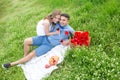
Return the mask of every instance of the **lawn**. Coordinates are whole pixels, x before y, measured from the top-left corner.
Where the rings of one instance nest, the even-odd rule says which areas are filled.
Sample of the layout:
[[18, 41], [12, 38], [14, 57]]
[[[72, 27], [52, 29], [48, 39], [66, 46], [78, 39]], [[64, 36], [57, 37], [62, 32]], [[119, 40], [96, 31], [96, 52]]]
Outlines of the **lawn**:
[[[23, 55], [23, 43], [25, 38], [33, 36], [36, 36], [36, 28], [37, 22], [43, 18], [53, 10], [55, 9], [59, 9], [60, 10], [64, 13], [68, 13], [71, 17], [70, 22], [69, 24], [77, 31], [81, 30], [85, 31], [89, 31], [91, 38], [91, 43], [89, 47], [82, 47], [74, 48], [66, 52], [66, 56], [64, 61], [60, 64], [58, 65], [59, 69], [55, 70], [49, 77], [45, 78], [45, 80], [120, 80], [120, 1], [118, 0], [0, 0], [0, 65], [4, 63], [14, 61], [19, 59], [24, 56]], [[0, 80], [24, 80], [25, 78], [22, 69], [19, 67], [15, 67], [5, 70], [7, 69], [2, 69], [2, 67], [0, 67]], [[34, 47], [30, 49], [32, 50]]]

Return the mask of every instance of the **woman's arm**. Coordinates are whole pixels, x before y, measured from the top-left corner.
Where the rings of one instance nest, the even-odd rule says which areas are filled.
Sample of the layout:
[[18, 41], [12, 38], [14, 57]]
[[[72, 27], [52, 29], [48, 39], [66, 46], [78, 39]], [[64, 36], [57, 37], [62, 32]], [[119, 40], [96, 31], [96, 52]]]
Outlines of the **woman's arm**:
[[49, 29], [50, 25], [49, 22], [46, 22], [42, 25], [44, 25], [44, 30], [46, 35], [48, 36], [56, 34], [60, 34], [60, 30], [56, 30], [55, 32], [50, 32]]

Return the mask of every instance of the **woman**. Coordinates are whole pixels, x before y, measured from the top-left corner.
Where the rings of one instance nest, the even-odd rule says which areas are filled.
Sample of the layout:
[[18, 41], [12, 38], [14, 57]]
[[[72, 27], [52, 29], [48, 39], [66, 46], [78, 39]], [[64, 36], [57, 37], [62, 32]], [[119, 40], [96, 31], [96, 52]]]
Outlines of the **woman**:
[[54, 26], [58, 21], [59, 23], [61, 12], [60, 10], [54, 10], [53, 12], [43, 19], [38, 22], [37, 27], [37, 35], [39, 36], [43, 35], [41, 36], [45, 35], [49, 36], [50, 35], [59, 34], [59, 31], [54, 32], [50, 32], [51, 27]]
[[[61, 12], [60, 10], [55, 10], [43, 19], [38, 22], [37, 26], [37, 30], [35, 31], [37, 31], [37, 35], [40, 36], [48, 35], [46, 36], [48, 36], [56, 34], [60, 34], [60, 31], [58, 30], [54, 32], [50, 32], [50, 30], [55, 24], [59, 22], [60, 18]], [[30, 47], [33, 43], [32, 37], [28, 38], [27, 37], [24, 41], [24, 56], [28, 55], [30, 48]]]

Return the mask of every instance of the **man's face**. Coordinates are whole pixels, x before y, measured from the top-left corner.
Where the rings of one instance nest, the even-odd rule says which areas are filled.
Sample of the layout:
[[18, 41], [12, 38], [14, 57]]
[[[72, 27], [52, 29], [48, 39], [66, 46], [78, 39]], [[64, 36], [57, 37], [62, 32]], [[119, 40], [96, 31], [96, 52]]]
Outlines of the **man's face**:
[[62, 26], [66, 26], [67, 25], [69, 21], [68, 18], [67, 18], [63, 16], [61, 16], [60, 19], [60, 25]]

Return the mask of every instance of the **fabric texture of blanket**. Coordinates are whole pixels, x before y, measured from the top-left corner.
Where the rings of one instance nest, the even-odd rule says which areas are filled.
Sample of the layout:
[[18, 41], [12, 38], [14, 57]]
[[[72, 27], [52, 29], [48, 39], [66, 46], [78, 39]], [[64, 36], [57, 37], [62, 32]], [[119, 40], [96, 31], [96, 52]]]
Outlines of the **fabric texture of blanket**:
[[[27, 80], [41, 80], [46, 77], [50, 75], [52, 71], [58, 68], [57, 65], [57, 64], [61, 63], [64, 59], [65, 54], [66, 50], [70, 48], [69, 46], [65, 46], [59, 45], [55, 47], [50, 51], [44, 55], [43, 55], [39, 57], [35, 57], [33, 58], [29, 61], [24, 64], [20, 64], [19, 67], [20, 65], [23, 70], [25, 76]], [[50, 58], [54, 56], [58, 56], [59, 58], [58, 62], [54, 65], [53, 65], [48, 68], [45, 67], [46, 64], [49, 64]]]

